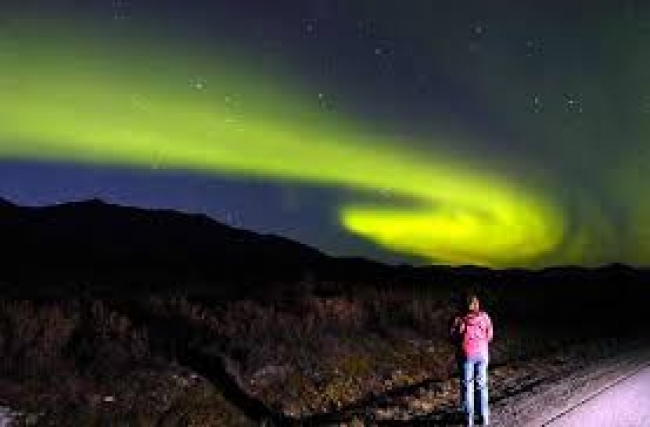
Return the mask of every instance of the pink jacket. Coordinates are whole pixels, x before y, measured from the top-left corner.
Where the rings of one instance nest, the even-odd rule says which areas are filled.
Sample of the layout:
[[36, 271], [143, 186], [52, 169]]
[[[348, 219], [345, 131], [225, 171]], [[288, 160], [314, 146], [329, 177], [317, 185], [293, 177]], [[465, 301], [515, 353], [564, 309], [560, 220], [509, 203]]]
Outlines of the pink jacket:
[[493, 328], [491, 320], [486, 312], [481, 311], [477, 312], [470, 312], [456, 317], [453, 322], [451, 330], [452, 339], [459, 344], [463, 354], [466, 358], [471, 357], [488, 357], [488, 345], [493, 337]]

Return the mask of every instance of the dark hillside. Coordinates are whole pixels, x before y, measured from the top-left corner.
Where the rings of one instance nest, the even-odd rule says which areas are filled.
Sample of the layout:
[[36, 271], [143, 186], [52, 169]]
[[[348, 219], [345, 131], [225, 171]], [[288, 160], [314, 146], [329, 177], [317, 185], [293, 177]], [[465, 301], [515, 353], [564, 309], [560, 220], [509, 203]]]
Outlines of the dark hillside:
[[159, 286], [183, 283], [218, 283], [236, 278], [252, 280], [273, 278], [279, 280], [295, 279], [325, 258], [321, 253], [311, 248], [278, 236], [259, 234], [226, 226], [204, 215], [195, 215], [166, 210], [149, 210], [106, 204], [98, 199], [46, 207], [33, 208], [16, 206], [6, 201], [0, 202], [0, 231], [3, 256], [1, 263], [4, 277], [32, 283], [51, 283], [55, 281], [105, 283], [115, 285], [129, 283], [155, 283]]

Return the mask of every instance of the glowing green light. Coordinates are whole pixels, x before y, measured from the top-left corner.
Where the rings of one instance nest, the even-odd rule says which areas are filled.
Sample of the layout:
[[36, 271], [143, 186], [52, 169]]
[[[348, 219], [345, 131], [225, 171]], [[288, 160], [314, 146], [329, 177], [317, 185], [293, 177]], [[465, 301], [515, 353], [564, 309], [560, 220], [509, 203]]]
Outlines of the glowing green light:
[[539, 193], [461, 159], [409, 150], [413, 144], [372, 134], [348, 119], [324, 119], [317, 100], [295, 92], [295, 86], [255, 68], [233, 54], [204, 54], [176, 49], [168, 52], [149, 42], [111, 44], [41, 26], [41, 33], [31, 24], [0, 35], [0, 157], [74, 161], [140, 167], [155, 166], [239, 176], [319, 184], [372, 192], [389, 190], [391, 194], [414, 200], [413, 207], [350, 204], [340, 208], [340, 220], [347, 229], [388, 249], [438, 262], [502, 266], [534, 264], [557, 248], [564, 235], [563, 215], [551, 201]]

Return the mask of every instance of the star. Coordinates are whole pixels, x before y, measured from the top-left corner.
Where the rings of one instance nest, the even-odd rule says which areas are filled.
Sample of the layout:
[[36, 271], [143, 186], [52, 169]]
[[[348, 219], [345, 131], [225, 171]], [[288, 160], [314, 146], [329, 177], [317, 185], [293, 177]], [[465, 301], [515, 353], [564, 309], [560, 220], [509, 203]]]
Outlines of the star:
[[304, 36], [312, 38], [314, 37], [318, 37], [317, 22], [315, 19], [303, 19], [302, 23], [303, 33]]
[[525, 42], [525, 52], [526, 56], [531, 57], [538, 55], [544, 54], [543, 49], [542, 42], [543, 41], [539, 40], [530, 39]]
[[202, 91], [206, 89], [207, 87], [207, 82], [203, 79], [199, 77], [200, 78], [193, 78], [189, 80], [189, 83], [192, 88], [198, 91]]
[[577, 96], [569, 94], [565, 94], [565, 98], [566, 108], [568, 112], [573, 113], [579, 113], [577, 114], [583, 113], [583, 108], [582, 104], [580, 100]]
[[542, 111], [543, 107], [541, 100], [541, 99], [538, 95], [534, 95], [532, 99], [532, 106], [533, 112], [538, 113]]
[[321, 109], [323, 110], [327, 110], [332, 111], [335, 107], [334, 98], [331, 94], [329, 95], [322, 92], [317, 95], [319, 104]]

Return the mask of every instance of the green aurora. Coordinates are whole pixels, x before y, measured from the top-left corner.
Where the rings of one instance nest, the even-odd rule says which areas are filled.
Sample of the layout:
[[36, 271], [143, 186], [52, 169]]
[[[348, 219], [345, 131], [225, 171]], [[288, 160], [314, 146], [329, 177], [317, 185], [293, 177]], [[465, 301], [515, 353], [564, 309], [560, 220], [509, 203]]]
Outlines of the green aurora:
[[385, 136], [358, 120], [340, 115], [325, 116], [306, 90], [287, 80], [281, 70], [260, 67], [247, 61], [246, 56], [222, 49], [217, 53], [179, 43], [155, 43], [144, 37], [99, 37], [79, 27], [22, 21], [4, 29], [0, 39], [0, 158], [57, 161], [145, 168], [156, 167], [244, 178], [320, 185], [367, 193], [388, 192], [401, 202], [350, 203], [339, 207], [339, 221], [345, 229], [389, 250], [437, 263], [486, 265], [491, 267], [536, 266], [566, 262], [590, 263], [587, 251], [566, 250], [568, 223], [562, 204], [543, 186], [521, 180], [504, 169], [446, 150], [454, 136], [440, 136], [440, 150], [422, 150], [395, 135]]

